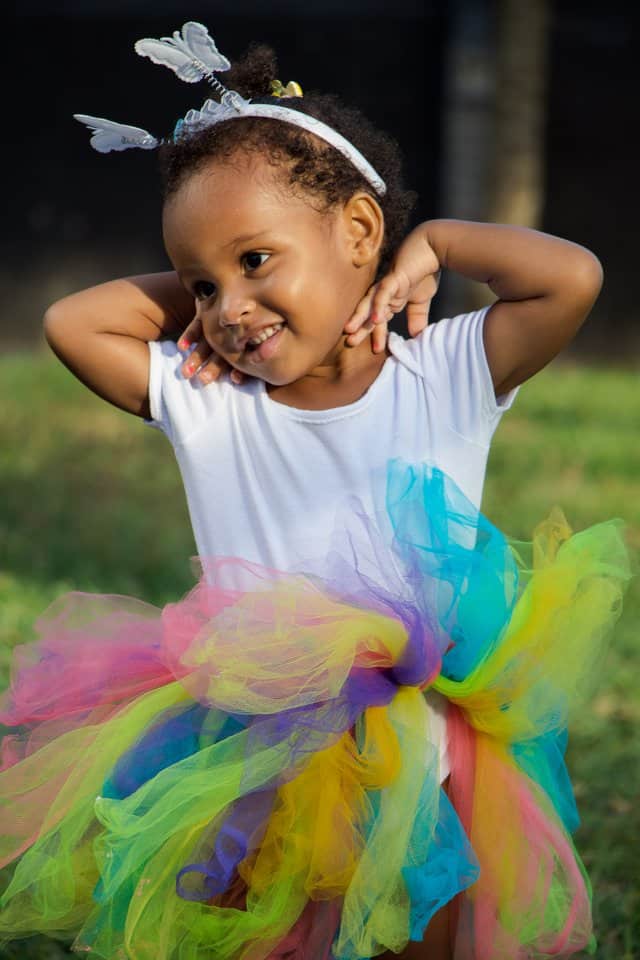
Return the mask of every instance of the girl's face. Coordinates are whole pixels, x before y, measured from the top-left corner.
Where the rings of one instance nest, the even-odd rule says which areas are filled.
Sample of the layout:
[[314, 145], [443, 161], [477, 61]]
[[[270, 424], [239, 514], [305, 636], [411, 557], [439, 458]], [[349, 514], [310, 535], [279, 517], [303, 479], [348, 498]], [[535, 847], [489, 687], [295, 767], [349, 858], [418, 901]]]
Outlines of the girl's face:
[[[167, 202], [162, 218], [166, 250], [185, 288], [193, 295], [206, 340], [214, 350], [235, 368], [274, 385], [290, 384], [307, 376], [329, 376], [359, 358], [373, 357], [369, 338], [356, 347], [345, 347], [344, 326], [374, 278], [383, 234], [383, 218], [377, 203], [365, 194], [357, 195], [343, 207], [321, 214], [306, 200], [297, 197], [278, 178], [277, 170], [258, 158], [241, 157], [231, 163], [214, 162], [189, 178]], [[256, 349], [249, 341], [251, 337], [274, 326], [278, 331]]]

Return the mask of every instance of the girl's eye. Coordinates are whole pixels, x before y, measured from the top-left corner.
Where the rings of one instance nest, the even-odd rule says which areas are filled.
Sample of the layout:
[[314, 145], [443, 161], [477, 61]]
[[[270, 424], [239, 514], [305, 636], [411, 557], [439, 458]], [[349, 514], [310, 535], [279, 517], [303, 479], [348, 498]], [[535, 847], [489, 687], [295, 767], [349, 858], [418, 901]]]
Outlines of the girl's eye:
[[197, 281], [193, 287], [193, 291], [194, 297], [198, 300], [204, 300], [212, 296], [215, 291], [215, 286], [213, 283], [206, 281]]
[[259, 268], [269, 256], [269, 254], [252, 251], [244, 255], [243, 259], [248, 268], [252, 270]]

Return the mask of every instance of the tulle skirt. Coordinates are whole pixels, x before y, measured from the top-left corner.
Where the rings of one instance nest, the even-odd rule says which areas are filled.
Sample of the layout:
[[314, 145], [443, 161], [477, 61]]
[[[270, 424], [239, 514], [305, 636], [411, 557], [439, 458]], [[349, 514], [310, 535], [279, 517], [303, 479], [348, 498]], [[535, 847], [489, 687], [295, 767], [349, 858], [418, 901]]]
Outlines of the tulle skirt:
[[[181, 600], [158, 609], [133, 598], [73, 593], [59, 598], [38, 621], [39, 641], [15, 649], [11, 687], [2, 700], [0, 721], [10, 728], [3, 740], [1, 863], [16, 862], [0, 908], [0, 938], [8, 940], [42, 931], [96, 957], [141, 960], [361, 960], [420, 941], [433, 914], [449, 901], [455, 960], [567, 957], [593, 945], [589, 880], [570, 837], [579, 821], [563, 757], [570, 709], [589, 689], [618, 614], [630, 567], [619, 520], [610, 520], [573, 535], [558, 509], [536, 529], [530, 544], [509, 542], [438, 469], [391, 460], [372, 513], [352, 499], [338, 518], [330, 551], [291, 574], [226, 556], [202, 559], [195, 587]], [[426, 694], [431, 688], [446, 697], [449, 782], [443, 789]]]

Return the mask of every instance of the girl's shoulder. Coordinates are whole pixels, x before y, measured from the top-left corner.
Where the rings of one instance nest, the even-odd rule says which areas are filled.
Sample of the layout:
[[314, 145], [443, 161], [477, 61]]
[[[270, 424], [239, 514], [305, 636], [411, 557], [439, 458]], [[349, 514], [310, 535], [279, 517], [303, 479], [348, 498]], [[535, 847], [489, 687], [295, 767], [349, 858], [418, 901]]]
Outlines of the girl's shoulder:
[[395, 333], [389, 335], [389, 348], [399, 362], [421, 377], [433, 380], [439, 373], [449, 375], [457, 370], [469, 372], [470, 365], [487, 365], [482, 336], [484, 320], [489, 307], [483, 309], [446, 318], [430, 323], [416, 336], [407, 338]]
[[483, 443], [492, 433], [500, 416], [513, 404], [518, 388], [496, 398], [483, 340], [484, 321], [490, 306], [482, 309], [442, 319], [429, 324], [417, 336], [407, 339], [395, 333], [389, 336], [389, 348], [400, 364], [422, 380], [430, 400], [436, 403], [440, 415], [455, 424], [455, 428], [464, 435], [483, 436]]
[[197, 379], [184, 377], [180, 369], [186, 356], [179, 349], [175, 341], [166, 339], [149, 342], [149, 404], [151, 416], [145, 423], [164, 431], [174, 445], [179, 443], [205, 420], [219, 414], [233, 388], [228, 373], [223, 374], [219, 380], [205, 385]]

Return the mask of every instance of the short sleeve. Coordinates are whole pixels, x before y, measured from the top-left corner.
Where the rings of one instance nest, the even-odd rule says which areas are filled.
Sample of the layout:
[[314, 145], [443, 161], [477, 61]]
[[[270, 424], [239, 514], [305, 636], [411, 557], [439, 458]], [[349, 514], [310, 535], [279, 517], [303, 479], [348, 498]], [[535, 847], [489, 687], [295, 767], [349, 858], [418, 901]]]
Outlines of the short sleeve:
[[160, 340], [148, 342], [149, 354], [149, 384], [148, 391], [150, 414], [150, 418], [144, 421], [146, 425], [162, 430], [172, 440], [171, 422], [163, 394], [163, 382], [178, 352], [174, 342], [167, 340]]
[[483, 336], [484, 322], [490, 305], [479, 310], [444, 319], [429, 325], [415, 338], [405, 341], [405, 347], [416, 371], [424, 378], [426, 388], [437, 407], [439, 416], [445, 419], [451, 428], [466, 439], [483, 446], [488, 446], [502, 414], [511, 407], [518, 391], [518, 387], [496, 398], [485, 350]]
[[205, 384], [185, 378], [180, 371], [184, 357], [173, 340], [149, 341], [149, 396], [150, 418], [144, 421], [148, 425], [162, 430], [174, 446], [182, 442], [189, 434], [198, 429], [206, 418], [214, 415], [220, 404], [221, 394], [224, 388], [220, 383]]
[[161, 341], [152, 341], [148, 343], [149, 353], [149, 381], [148, 394], [150, 413], [150, 418], [144, 421], [146, 425], [164, 430], [166, 417], [162, 408], [162, 364]]

